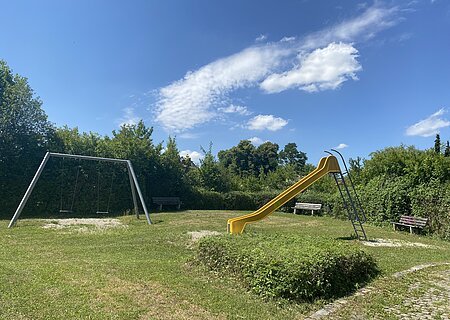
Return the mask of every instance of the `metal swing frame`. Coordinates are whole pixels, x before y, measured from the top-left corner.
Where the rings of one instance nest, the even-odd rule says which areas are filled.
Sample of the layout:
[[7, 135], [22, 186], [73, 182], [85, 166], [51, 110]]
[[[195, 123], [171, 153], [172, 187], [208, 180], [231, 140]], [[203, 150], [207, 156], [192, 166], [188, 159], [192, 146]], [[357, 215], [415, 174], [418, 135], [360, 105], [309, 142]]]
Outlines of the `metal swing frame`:
[[148, 223], [148, 224], [152, 224], [142, 193], [130, 160], [89, 156], [68, 154], [47, 152], [44, 157], [24, 195], [11, 220], [7, 228], [13, 227], [16, 223], [32, 192], [36, 184], [50, 157], [63, 158], [70, 158], [75, 159], [97, 161], [119, 163], [123, 164], [126, 166], [128, 173], [136, 217], [139, 219], [139, 211], [136, 193], [137, 192]]

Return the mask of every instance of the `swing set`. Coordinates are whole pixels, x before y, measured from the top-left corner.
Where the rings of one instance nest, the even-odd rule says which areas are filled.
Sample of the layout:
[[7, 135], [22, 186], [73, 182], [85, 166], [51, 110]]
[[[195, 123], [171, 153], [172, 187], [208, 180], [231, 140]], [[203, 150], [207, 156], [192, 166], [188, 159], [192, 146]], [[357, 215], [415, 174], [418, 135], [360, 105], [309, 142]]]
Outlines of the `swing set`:
[[[70, 195], [67, 196], [67, 200], [66, 204], [64, 201], [65, 179], [65, 171], [64, 161], [66, 157], [63, 157], [61, 161], [60, 170], [60, 204], [59, 213], [73, 213], [74, 206], [78, 189], [79, 176], [81, 167], [81, 165], [77, 165], [76, 168], [77, 168], [73, 190]], [[107, 201], [106, 210], [100, 210], [101, 186], [101, 180], [100, 178], [101, 174], [99, 169], [97, 167], [97, 178], [95, 186], [97, 197], [97, 205], [96, 214], [109, 214], [110, 205], [114, 182], [114, 171], [112, 171], [111, 176], [111, 180], [110, 185], [108, 188], [109, 191]], [[70, 198], [70, 207], [69, 204], [69, 196]], [[77, 161], [81, 161], [78, 158]]]
[[[36, 184], [50, 157], [62, 158], [61, 164], [60, 201], [59, 213], [72, 213], [74, 207], [81, 169], [81, 165], [78, 165], [77, 168], [74, 187], [70, 197], [67, 195], [66, 207], [63, 200], [64, 182], [64, 159], [77, 159], [78, 161], [85, 160], [103, 162], [119, 163], [125, 166], [128, 172], [130, 185], [136, 217], [139, 219], [139, 209], [136, 194], [136, 190], [139, 197], [140, 202], [146, 217], [148, 224], [152, 223], [140, 188], [130, 160], [77, 155], [47, 152], [42, 161], [24, 195], [11, 220], [7, 228], [13, 227], [16, 223], [32, 192]], [[109, 214], [115, 175], [111, 172], [111, 179], [109, 189], [109, 194], [107, 199], [106, 210], [102, 210], [100, 205], [101, 187], [100, 170], [97, 170], [97, 185], [95, 186], [97, 190], [97, 214]]]

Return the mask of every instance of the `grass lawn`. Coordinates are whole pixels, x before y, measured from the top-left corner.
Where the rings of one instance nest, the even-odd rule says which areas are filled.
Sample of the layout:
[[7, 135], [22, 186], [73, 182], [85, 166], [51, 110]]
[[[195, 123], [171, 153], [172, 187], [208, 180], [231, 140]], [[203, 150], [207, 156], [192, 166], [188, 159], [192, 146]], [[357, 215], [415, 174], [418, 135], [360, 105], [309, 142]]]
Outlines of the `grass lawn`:
[[[131, 216], [119, 218], [125, 226], [101, 230], [88, 226], [73, 226], [61, 229], [46, 229], [42, 227], [51, 220], [20, 220], [15, 228], [7, 229], [8, 220], [0, 220], [0, 319], [217, 319], [302, 319], [324, 305], [328, 301], [317, 301], [313, 303], [291, 303], [283, 301], [266, 301], [242, 288], [234, 280], [218, 277], [190, 263], [195, 253], [191, 232], [206, 230], [226, 233], [226, 220], [245, 212], [185, 211], [176, 213], [161, 213], [151, 215], [155, 225], [147, 226], [145, 219], [137, 220]], [[427, 263], [450, 262], [450, 243], [427, 237], [367, 225], [366, 230], [369, 238], [378, 238], [425, 244], [432, 247], [403, 246], [399, 247], [363, 247], [375, 257], [382, 272], [381, 276], [368, 285], [375, 288], [389, 288], [391, 274], [418, 265]], [[271, 233], [301, 233], [312, 236], [317, 235], [354, 242], [350, 237], [352, 230], [350, 222], [326, 217], [314, 217], [277, 213], [263, 221], [246, 227], [246, 232]], [[378, 310], [383, 304], [396, 303], [395, 299], [387, 295], [379, 295], [370, 302], [357, 300], [354, 305], [366, 310]], [[390, 295], [403, 294], [406, 289], [400, 285]]]

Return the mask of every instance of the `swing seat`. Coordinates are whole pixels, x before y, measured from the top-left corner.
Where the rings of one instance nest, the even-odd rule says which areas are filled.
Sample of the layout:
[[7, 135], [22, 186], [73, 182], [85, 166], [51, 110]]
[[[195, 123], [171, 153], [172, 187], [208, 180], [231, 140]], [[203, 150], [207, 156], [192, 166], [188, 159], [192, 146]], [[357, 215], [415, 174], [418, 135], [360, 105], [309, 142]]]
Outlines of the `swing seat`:
[[109, 211], [96, 211], [96, 214], [109, 214]]
[[74, 211], [70, 210], [64, 210], [62, 209], [58, 211], [61, 213], [71, 213]]

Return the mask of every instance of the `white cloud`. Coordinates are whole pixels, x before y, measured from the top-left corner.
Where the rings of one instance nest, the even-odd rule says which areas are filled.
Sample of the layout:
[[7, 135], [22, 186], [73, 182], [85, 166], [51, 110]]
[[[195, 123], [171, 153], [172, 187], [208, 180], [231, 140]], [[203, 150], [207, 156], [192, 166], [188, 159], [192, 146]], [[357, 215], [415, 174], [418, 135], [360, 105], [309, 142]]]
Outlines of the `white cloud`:
[[253, 130], [264, 130], [266, 129], [270, 131], [276, 131], [281, 129], [285, 126], [287, 125], [288, 121], [284, 119], [277, 117], [272, 116], [274, 115], [257, 115], [248, 121], [248, 129]]
[[279, 41], [282, 42], [286, 42], [293, 41], [297, 38], [295, 37], [284, 37]]
[[339, 149], [337, 150], [342, 149], [349, 147], [348, 145], [344, 143], [340, 143], [339, 145], [334, 148], [335, 149]]
[[262, 42], [266, 40], [267, 40], [267, 35], [263, 34], [261, 34], [254, 40], [257, 42]]
[[186, 150], [184, 150], [179, 153], [181, 157], [186, 157], [184, 156], [188, 155], [192, 161], [193, 162], [196, 164], [199, 164], [201, 159], [204, 157], [202, 154], [196, 151]]
[[392, 7], [388, 8], [375, 4], [374, 6], [370, 7], [360, 15], [358, 16], [326, 29], [311, 34], [306, 37], [303, 44], [303, 49], [313, 49], [324, 46], [331, 42], [343, 41], [346, 42], [352, 42], [360, 40], [366, 40], [372, 38], [379, 32], [396, 24], [400, 20], [395, 16], [399, 10], [398, 7]]
[[[269, 93], [281, 91], [295, 86], [307, 91], [334, 89], [348, 79], [356, 79], [355, 73], [362, 68], [357, 61], [357, 51], [352, 44], [338, 43], [343, 42], [352, 43], [372, 37], [378, 32], [396, 23], [398, 8], [385, 8], [376, 4], [358, 16], [326, 29], [307, 35], [302, 38], [286, 37], [277, 42], [257, 44], [230, 56], [216, 60], [196, 70], [188, 72], [183, 78], [159, 89], [157, 93], [157, 100], [155, 106], [155, 118], [166, 130], [177, 132], [187, 130], [220, 117], [222, 113], [218, 109], [230, 104], [230, 93], [238, 89], [260, 86]], [[313, 59], [321, 59], [327, 63], [323, 68]], [[345, 66], [338, 66], [337, 61], [345, 61]], [[298, 80], [299, 74], [302, 80]]]
[[133, 125], [137, 124], [140, 120], [141, 118], [136, 115], [135, 116], [134, 108], [130, 107], [128, 107], [123, 109], [123, 115], [119, 120], [119, 125], [120, 127], [126, 125]]
[[263, 143], [265, 142], [260, 138], [258, 137], [253, 137], [246, 140], [250, 141], [253, 145], [257, 146], [262, 144]]
[[268, 44], [263, 46], [251, 47], [231, 56], [213, 62], [196, 71], [187, 73], [184, 78], [160, 89], [158, 99], [156, 120], [161, 123], [168, 130], [179, 131], [192, 128], [197, 125], [210, 121], [217, 116], [217, 111], [213, 110], [213, 106], [220, 107], [229, 92], [239, 88], [254, 86], [256, 82], [274, 70], [282, 61], [281, 57], [286, 56], [289, 52], [280, 46]]
[[439, 133], [441, 128], [450, 127], [450, 122], [442, 116], [447, 112], [443, 107], [439, 110], [427, 118], [420, 121], [412, 125], [406, 129], [406, 135], [411, 136], [418, 136], [427, 137], [432, 136]]
[[296, 87], [309, 92], [313, 92], [337, 88], [344, 82], [349, 79], [357, 80], [356, 73], [362, 69], [358, 61], [356, 60], [358, 51], [352, 45], [343, 43], [332, 43], [322, 49], [317, 49], [307, 55], [299, 57], [300, 61], [299, 65], [290, 70], [280, 74], [275, 73], [266, 78], [259, 86], [268, 93], [275, 93], [283, 91], [287, 89]]
[[246, 108], [248, 107], [237, 105], [232, 104], [227, 107], [217, 109], [225, 113], [232, 113], [242, 115], [251, 115], [252, 113]]

